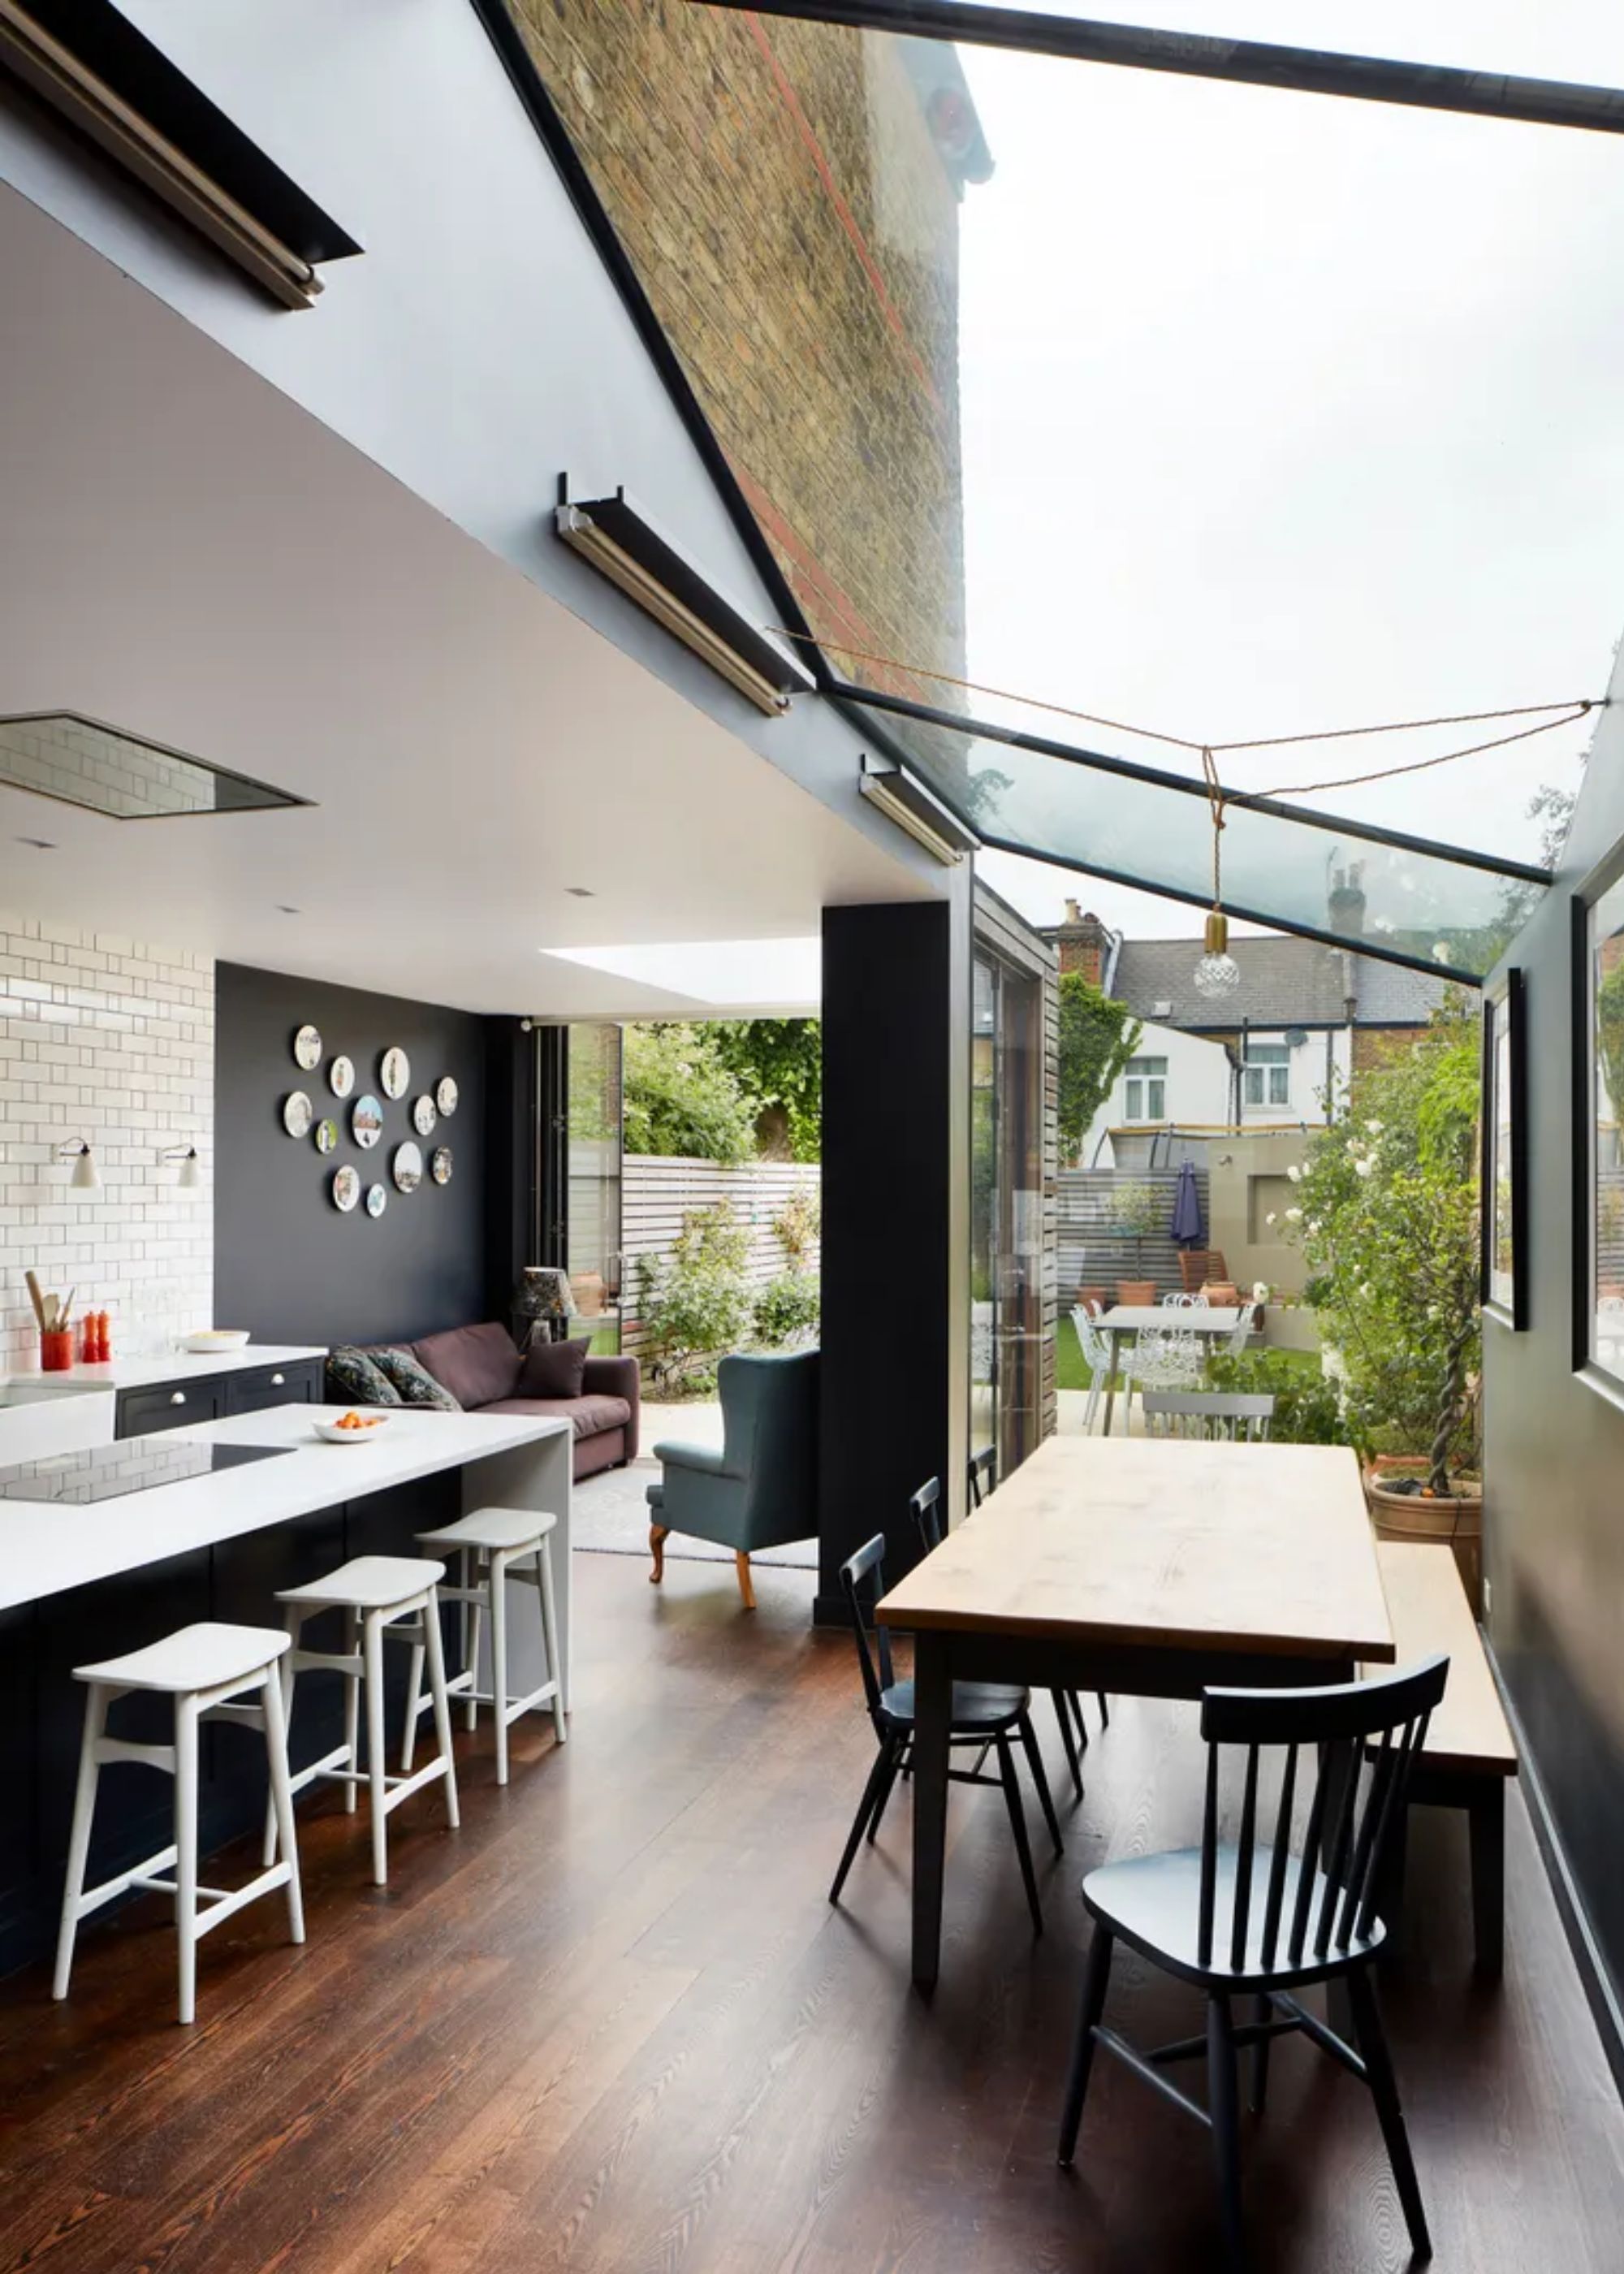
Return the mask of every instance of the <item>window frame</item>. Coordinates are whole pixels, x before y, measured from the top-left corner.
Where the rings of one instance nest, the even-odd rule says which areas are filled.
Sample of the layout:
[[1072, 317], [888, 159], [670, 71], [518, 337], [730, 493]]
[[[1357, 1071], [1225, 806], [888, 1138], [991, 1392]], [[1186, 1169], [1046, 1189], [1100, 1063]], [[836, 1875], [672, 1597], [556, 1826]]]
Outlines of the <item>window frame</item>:
[[1624, 1372], [1603, 1363], [1596, 1354], [1598, 1213], [1596, 1119], [1597, 1095], [1593, 927], [1598, 903], [1624, 879], [1624, 842], [1621, 839], [1584, 879], [1570, 903], [1572, 1129], [1571, 1319], [1573, 1370], [1615, 1402], [1624, 1403]]
[[[1253, 1042], [1249, 1038], [1244, 1047], [1242, 1065], [1242, 1102], [1244, 1109], [1265, 1111], [1279, 1108], [1289, 1109], [1291, 1062], [1294, 1054], [1289, 1043]], [[1255, 1074], [1257, 1088], [1253, 1095], [1252, 1080]]]
[[[1514, 1332], [1529, 1328], [1526, 1009], [1525, 974], [1519, 966], [1507, 969], [1502, 983], [1485, 995], [1480, 1118], [1480, 1299], [1484, 1311]], [[1506, 1161], [1511, 1257], [1508, 1291], [1497, 1289], [1495, 1269], [1502, 1103], [1505, 1107]], [[1584, 927], [1588, 951], [1589, 917]]]

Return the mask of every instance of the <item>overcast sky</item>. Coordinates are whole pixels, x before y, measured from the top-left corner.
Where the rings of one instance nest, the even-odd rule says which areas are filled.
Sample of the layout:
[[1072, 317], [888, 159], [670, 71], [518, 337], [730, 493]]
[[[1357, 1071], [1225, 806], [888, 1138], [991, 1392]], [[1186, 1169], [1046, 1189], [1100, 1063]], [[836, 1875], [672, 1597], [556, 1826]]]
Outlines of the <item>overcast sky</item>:
[[[1602, 693], [1624, 617], [1624, 139], [963, 49], [959, 50], [997, 170], [962, 206], [961, 338], [971, 675], [1116, 717], [1215, 740]], [[1111, 13], [1159, 25], [1624, 86], [1624, 0], [1148, 0]], [[1588, 733], [1572, 729], [1515, 751], [1318, 802], [1431, 836], [1535, 857], [1538, 834], [1523, 809], [1541, 782], [1573, 783]], [[1038, 921], [1057, 920], [1066, 892], [1139, 933], [1194, 929], [1197, 913], [990, 855], [989, 878]], [[1271, 789], [1451, 745], [1440, 735], [1225, 760], [1237, 785]], [[1061, 734], [1174, 766], [1178, 755], [1061, 725]]]

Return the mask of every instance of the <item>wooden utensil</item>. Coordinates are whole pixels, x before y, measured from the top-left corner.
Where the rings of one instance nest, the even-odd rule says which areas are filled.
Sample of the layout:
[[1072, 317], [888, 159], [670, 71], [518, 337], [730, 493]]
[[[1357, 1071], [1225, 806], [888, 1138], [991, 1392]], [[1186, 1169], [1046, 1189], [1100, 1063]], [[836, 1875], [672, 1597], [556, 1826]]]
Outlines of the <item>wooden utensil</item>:
[[46, 1319], [41, 1293], [36, 1273], [31, 1269], [25, 1271], [25, 1278], [39, 1327], [42, 1332], [46, 1330]]
[[66, 1329], [69, 1324], [74, 1301], [77, 1292], [77, 1284], [71, 1288], [65, 1302], [62, 1306], [57, 1316], [56, 1324], [58, 1331]]

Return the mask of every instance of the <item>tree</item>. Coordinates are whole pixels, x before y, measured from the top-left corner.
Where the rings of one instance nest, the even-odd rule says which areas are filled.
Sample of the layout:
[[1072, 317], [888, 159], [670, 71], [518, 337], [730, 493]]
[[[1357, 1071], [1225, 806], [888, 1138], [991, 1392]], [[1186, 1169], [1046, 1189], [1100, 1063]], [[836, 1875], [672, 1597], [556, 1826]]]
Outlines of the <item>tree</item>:
[[1059, 980], [1058, 1086], [1058, 1133], [1063, 1162], [1076, 1161], [1088, 1128], [1138, 1045], [1142, 1029], [1127, 1008], [1079, 973], [1064, 973]]
[[624, 1144], [627, 1153], [702, 1158], [736, 1167], [755, 1156], [758, 1099], [725, 1061], [713, 1028], [702, 1024], [651, 1022], [629, 1026], [625, 1032]]
[[816, 1019], [793, 1018], [720, 1022], [711, 1028], [721, 1061], [757, 1100], [756, 1133], [759, 1151], [766, 1156], [816, 1163], [821, 1153], [822, 1062], [821, 1028]]

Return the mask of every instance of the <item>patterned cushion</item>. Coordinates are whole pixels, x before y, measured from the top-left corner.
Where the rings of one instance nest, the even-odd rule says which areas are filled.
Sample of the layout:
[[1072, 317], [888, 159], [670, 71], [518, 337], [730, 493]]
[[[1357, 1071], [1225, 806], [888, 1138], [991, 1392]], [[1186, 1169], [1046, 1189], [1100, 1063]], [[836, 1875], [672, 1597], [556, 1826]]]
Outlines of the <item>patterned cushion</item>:
[[375, 1405], [400, 1405], [403, 1399], [372, 1357], [353, 1346], [342, 1346], [331, 1351], [326, 1363], [326, 1388], [331, 1402]]
[[442, 1411], [459, 1412], [462, 1410], [456, 1397], [436, 1380], [410, 1352], [395, 1348], [379, 1350], [372, 1354], [374, 1362], [406, 1404], [429, 1407]]

